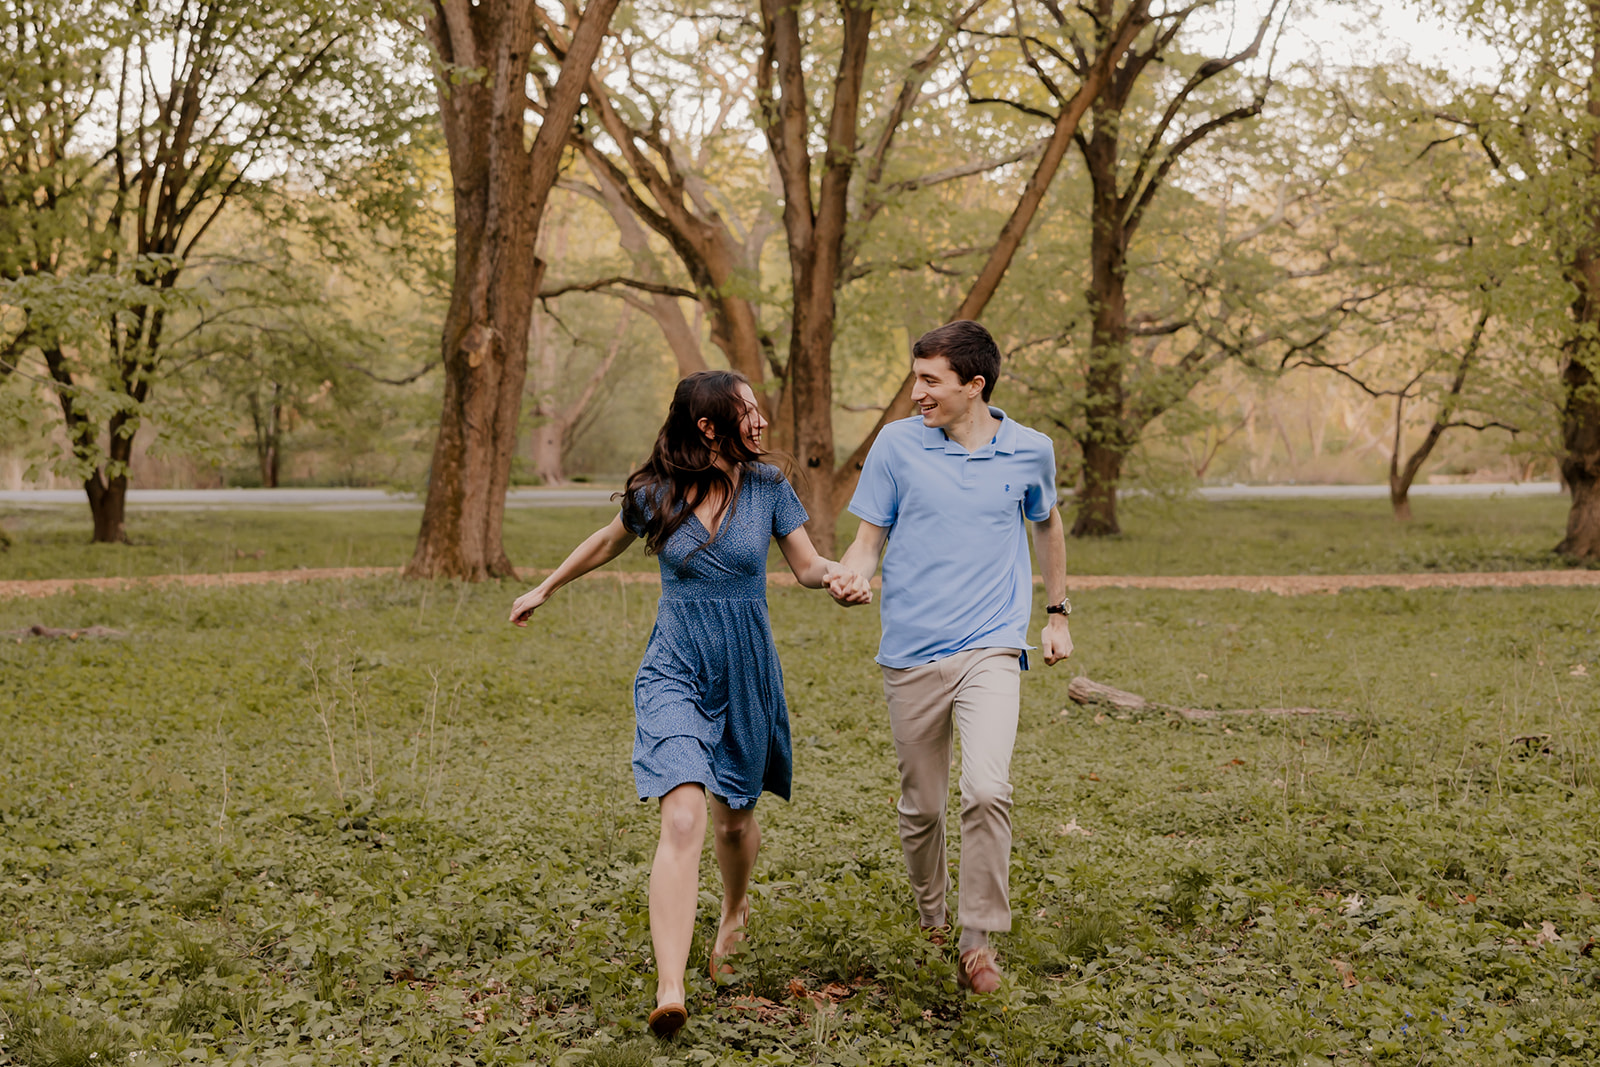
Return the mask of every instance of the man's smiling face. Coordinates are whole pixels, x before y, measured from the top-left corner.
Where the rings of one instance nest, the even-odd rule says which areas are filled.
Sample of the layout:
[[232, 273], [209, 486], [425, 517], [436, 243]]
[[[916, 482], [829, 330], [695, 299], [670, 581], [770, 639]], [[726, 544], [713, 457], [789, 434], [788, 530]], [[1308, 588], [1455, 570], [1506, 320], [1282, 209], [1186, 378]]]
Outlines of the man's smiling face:
[[958, 375], [944, 356], [919, 357], [913, 360], [914, 383], [912, 393], [912, 402], [917, 411], [923, 416], [925, 425], [936, 428], [942, 428], [968, 413], [973, 405], [983, 403], [981, 396], [984, 383], [982, 376], [976, 376], [966, 383], [961, 382]]

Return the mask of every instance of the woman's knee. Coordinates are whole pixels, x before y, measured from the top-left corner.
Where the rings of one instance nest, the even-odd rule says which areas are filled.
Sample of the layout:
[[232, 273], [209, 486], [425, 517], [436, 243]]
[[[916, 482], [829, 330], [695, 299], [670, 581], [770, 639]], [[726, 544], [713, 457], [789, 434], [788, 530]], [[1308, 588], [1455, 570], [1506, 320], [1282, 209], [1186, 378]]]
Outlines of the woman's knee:
[[739, 847], [751, 838], [759, 836], [759, 829], [753, 811], [741, 812], [729, 811], [717, 820], [714, 829], [719, 843]]
[[663, 843], [676, 848], [699, 847], [703, 841], [706, 818], [703, 797], [699, 790], [681, 787], [661, 799], [661, 838]]

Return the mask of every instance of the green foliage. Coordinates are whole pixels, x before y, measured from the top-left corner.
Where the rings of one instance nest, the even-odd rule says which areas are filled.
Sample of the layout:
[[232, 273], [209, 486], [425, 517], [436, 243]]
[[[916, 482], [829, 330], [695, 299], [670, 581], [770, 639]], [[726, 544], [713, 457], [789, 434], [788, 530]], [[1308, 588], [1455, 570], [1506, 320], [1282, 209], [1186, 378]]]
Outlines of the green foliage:
[[[34, 0], [7, 0], [1, 21], [13, 47], [0, 50], [0, 76], [15, 91], [15, 118], [0, 129], [0, 242], [7, 246], [0, 272], [5, 315], [0, 320], [0, 375], [17, 388], [0, 407], [6, 421], [63, 419], [61, 437], [43, 434], [56, 473], [78, 480], [94, 477], [115, 493], [127, 473], [134, 435], [145, 425], [169, 447], [202, 453], [214, 440], [218, 414], [213, 406], [160, 388], [179, 368], [167, 350], [206, 326], [211, 301], [211, 293], [186, 283], [186, 272], [222, 241], [218, 218], [248, 206], [259, 216], [320, 235], [322, 258], [337, 258], [340, 242], [313, 191], [330, 172], [358, 171], [417, 122], [422, 91], [405, 73], [416, 51], [383, 20], [383, 4], [172, 0], [135, 4], [75, 0], [36, 11]], [[183, 320], [184, 310], [198, 311], [199, 322]]]
[[[180, 1062], [742, 1064], [1589, 1063], [1600, 1034], [1589, 1006], [1600, 992], [1597, 827], [1600, 748], [1588, 719], [1600, 663], [1592, 590], [1377, 591], [1327, 598], [1109, 591], [1075, 596], [1073, 666], [1028, 672], [1017, 752], [1012, 932], [999, 940], [1008, 980], [996, 997], [969, 1000], [956, 991], [954, 961], [919, 937], [893, 823], [894, 760], [872, 654], [874, 610], [843, 612], [814, 591], [774, 589], [771, 607], [791, 704], [797, 773], [794, 802], [765, 801], [752, 933], [734, 986], [714, 989], [703, 971], [714, 920], [715, 866], [706, 850], [686, 1031], [664, 1047], [643, 1030], [653, 984], [645, 904], [656, 811], [632, 797], [630, 680], [652, 622], [654, 592], [599, 580], [567, 588], [526, 632], [503, 622], [512, 589], [376, 581], [212, 590], [184, 588], [0, 602], [0, 628], [101, 623], [129, 632], [124, 640], [1, 643], [0, 922], [14, 935], [0, 941], [0, 1063]], [[1352, 719], [1183, 721], [1101, 717], [1066, 702], [1075, 670], [1172, 704], [1224, 708], [1298, 703], [1347, 711]], [[340, 677], [327, 729], [317, 714], [331, 672]]]

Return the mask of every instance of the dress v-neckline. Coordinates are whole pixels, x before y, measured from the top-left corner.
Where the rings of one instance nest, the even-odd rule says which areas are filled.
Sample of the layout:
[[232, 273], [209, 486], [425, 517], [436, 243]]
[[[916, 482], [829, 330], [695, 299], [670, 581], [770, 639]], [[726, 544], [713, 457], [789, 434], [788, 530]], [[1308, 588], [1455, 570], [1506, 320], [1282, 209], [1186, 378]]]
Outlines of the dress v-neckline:
[[732, 498], [719, 514], [717, 530], [710, 530], [695, 512], [691, 511], [691, 517], [707, 535], [708, 543], [716, 538], [718, 533], [729, 517], [729, 510], [741, 495], [746, 481], [745, 477], [741, 476]]

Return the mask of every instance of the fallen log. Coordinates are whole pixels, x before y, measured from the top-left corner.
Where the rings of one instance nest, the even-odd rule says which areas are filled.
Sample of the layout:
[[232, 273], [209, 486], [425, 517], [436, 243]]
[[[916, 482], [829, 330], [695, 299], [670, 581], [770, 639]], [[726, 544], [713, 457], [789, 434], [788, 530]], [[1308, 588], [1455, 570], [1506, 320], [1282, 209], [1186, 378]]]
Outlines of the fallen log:
[[65, 638], [69, 640], [76, 640], [83, 637], [96, 638], [119, 638], [127, 636], [125, 631], [97, 625], [83, 628], [68, 629], [48, 627], [38, 623], [24, 630], [6, 631], [4, 635], [19, 639], [29, 636], [41, 637], [49, 639]]
[[[1068, 696], [1076, 705], [1108, 707], [1123, 717], [1145, 712], [1158, 713], [1191, 721], [1209, 721], [1224, 717], [1249, 716], [1253, 715], [1273, 717], [1321, 716], [1342, 719], [1351, 719], [1350, 713], [1342, 710], [1307, 707], [1212, 709], [1181, 707], [1149, 701], [1141, 695], [1096, 682], [1086, 676], [1075, 676], [1069, 684]], [[1060, 714], [1067, 715], [1073, 709], [1065, 707]]]

